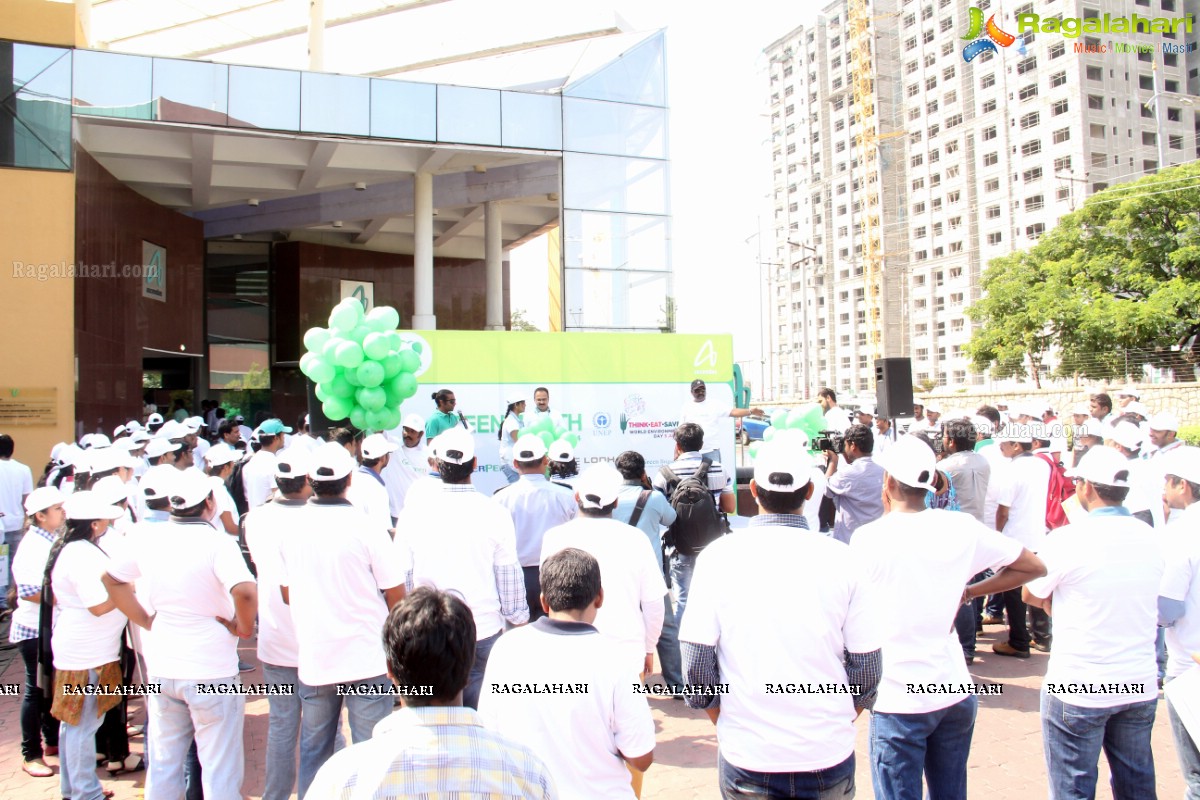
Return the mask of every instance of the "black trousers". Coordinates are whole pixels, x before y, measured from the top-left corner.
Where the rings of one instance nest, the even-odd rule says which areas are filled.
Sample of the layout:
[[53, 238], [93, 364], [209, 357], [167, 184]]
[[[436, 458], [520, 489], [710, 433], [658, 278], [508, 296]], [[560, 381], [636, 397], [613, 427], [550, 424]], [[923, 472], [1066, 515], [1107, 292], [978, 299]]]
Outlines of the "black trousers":
[[529, 622], [533, 622], [546, 615], [543, 611], [540, 600], [540, 567], [536, 566], [522, 567], [529, 610]]
[[1007, 612], [1009, 627], [1009, 643], [1014, 649], [1025, 652], [1029, 651], [1031, 639], [1026, 620], [1027, 605], [1021, 600], [1021, 587], [1003, 592], [1005, 608]]

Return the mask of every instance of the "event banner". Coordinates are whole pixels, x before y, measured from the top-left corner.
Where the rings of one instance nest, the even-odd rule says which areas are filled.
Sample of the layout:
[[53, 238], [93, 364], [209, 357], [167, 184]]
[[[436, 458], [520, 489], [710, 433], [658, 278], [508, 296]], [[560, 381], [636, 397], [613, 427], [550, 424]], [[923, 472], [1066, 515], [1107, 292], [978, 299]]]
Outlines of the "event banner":
[[[689, 384], [698, 377], [708, 384], [708, 399], [734, 407], [732, 338], [726, 335], [437, 331], [399, 331], [404, 341], [420, 343], [421, 366], [415, 374], [420, 384], [416, 395], [402, 404], [402, 414], [417, 413], [427, 420], [436, 408], [430, 394], [444, 388], [452, 390], [476, 441], [478, 468], [473, 483], [488, 494], [506, 483], [499, 464], [499, 433], [509, 395], [521, 395], [527, 402], [524, 419], [528, 426], [535, 418], [534, 390], [542, 386], [550, 391], [550, 408], [563, 428], [579, 437], [576, 456], [581, 471], [591, 464], [613, 461], [624, 450], [636, 450], [645, 457], [649, 476], [673, 459], [673, 436], [684, 402], [691, 402]], [[734, 426], [732, 418], [724, 419], [716, 442], [726, 460], [734, 458]]]

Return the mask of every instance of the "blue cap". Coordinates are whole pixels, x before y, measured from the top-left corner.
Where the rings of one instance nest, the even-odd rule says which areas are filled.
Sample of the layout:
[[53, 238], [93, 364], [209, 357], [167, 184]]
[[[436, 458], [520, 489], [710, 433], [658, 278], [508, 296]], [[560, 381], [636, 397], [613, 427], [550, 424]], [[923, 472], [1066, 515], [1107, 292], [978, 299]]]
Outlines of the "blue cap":
[[281, 420], [277, 419], [269, 419], [263, 422], [258, 429], [260, 434], [273, 435], [277, 435], [283, 433], [292, 433], [292, 428], [284, 425]]

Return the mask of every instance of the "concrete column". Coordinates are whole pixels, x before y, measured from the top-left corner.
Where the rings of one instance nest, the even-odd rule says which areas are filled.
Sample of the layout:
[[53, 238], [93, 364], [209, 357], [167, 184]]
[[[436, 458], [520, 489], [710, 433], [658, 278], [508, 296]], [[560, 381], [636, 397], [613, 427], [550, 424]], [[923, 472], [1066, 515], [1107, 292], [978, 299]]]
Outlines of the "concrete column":
[[324, 69], [325, 34], [325, 0], [309, 0], [308, 49], [309, 61], [308, 70], [313, 71], [320, 71]]
[[436, 318], [434, 312], [433, 239], [432, 173], [419, 172], [414, 175], [414, 312], [411, 327], [418, 330], [436, 330]]
[[76, 14], [78, 21], [84, 40], [80, 46], [87, 48], [93, 47], [91, 14], [92, 10], [92, 0], [75, 0]]
[[486, 275], [486, 330], [506, 330], [503, 314], [503, 246], [501, 228], [501, 215], [499, 203], [489, 200], [485, 205], [485, 253]]

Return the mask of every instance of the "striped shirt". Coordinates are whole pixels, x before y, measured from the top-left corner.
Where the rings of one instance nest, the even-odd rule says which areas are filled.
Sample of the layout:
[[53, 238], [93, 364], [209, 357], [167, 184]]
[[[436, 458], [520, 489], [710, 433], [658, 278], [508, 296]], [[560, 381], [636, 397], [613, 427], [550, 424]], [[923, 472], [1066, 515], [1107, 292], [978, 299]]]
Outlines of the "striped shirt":
[[[698, 452], [682, 453], [675, 461], [667, 466], [681, 481], [698, 471], [702, 465], [703, 455]], [[729, 476], [719, 462], [714, 461], [710, 466], [707, 476], [708, 486], [719, 506], [719, 495], [723, 493], [732, 493]], [[660, 470], [653, 481], [653, 486], [664, 494], [669, 496], [666, 479]]]
[[[38, 637], [40, 608], [27, 601], [31, 597], [41, 593], [46, 561], [57, 538], [55, 533], [46, 531], [31, 524], [15, 554], [11, 554], [18, 599], [18, 607], [14, 612], [10, 628], [9, 643], [17, 643]], [[37, 578], [37, 583], [27, 582]], [[22, 554], [20, 560], [16, 559], [18, 554]]]
[[372, 739], [353, 745], [333, 755], [319, 771], [306, 796], [323, 800], [345, 800], [423, 797], [484, 797], [496, 800], [526, 798], [548, 800], [557, 796], [554, 781], [545, 764], [527, 747], [510, 741], [485, 728], [475, 710], [465, 707], [403, 707], [376, 725]]

